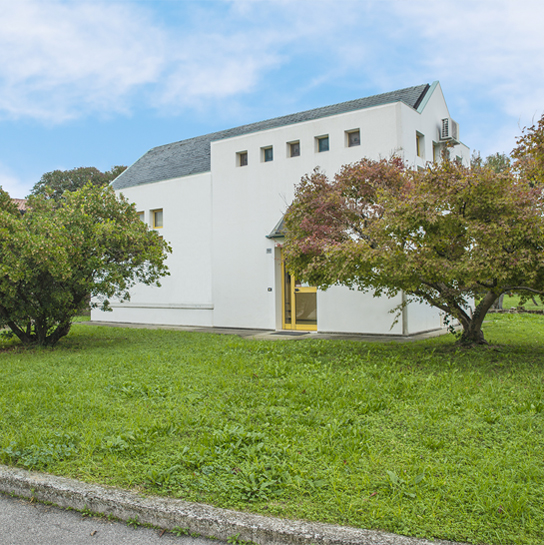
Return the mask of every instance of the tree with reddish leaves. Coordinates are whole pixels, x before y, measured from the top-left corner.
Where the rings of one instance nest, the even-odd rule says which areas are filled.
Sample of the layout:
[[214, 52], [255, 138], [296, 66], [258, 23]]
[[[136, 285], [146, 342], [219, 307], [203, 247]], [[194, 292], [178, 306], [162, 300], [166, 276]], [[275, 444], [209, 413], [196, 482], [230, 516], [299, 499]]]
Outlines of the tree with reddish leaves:
[[285, 218], [287, 233], [284, 248], [287, 266], [296, 276], [323, 289], [335, 285], [343, 285], [389, 297], [405, 293], [405, 302], [418, 301], [436, 307], [459, 321], [462, 327], [460, 342], [470, 344], [486, 344], [481, 327], [486, 313], [502, 293], [519, 292], [523, 301], [536, 294], [542, 298], [544, 291], [544, 235], [543, 196], [537, 185], [507, 168], [499, 172], [485, 165], [477, 165], [470, 169], [445, 157], [441, 163], [430, 165], [423, 171], [407, 169], [398, 158], [376, 161], [366, 159], [346, 166], [331, 180], [318, 170], [303, 178]]

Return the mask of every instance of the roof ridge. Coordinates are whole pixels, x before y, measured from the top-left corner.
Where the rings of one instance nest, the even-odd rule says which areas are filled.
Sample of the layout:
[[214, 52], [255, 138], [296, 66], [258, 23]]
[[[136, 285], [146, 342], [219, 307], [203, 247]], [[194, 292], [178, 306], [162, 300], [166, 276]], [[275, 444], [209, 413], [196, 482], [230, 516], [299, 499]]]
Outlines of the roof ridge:
[[[351, 100], [301, 111], [245, 124], [189, 138], [154, 147], [149, 150], [150, 151], [185, 142], [208, 137], [240, 129], [243, 129], [258, 125], [281, 120], [295, 116], [299, 116], [331, 108], [335, 108], [343, 106], [353, 105], [360, 102], [400, 93], [404, 93], [424, 87], [414, 104], [409, 104], [403, 99], [392, 100], [391, 102], [403, 102], [414, 109], [420, 104], [430, 86], [429, 84], [423, 84], [421, 85], [408, 87], [401, 89]], [[380, 102], [380, 105], [388, 103], [386, 102]], [[347, 110], [340, 113], [346, 113], [351, 110]], [[354, 108], [354, 110], [361, 109], [365, 109], [364, 108]], [[248, 133], [242, 132], [240, 135]]]

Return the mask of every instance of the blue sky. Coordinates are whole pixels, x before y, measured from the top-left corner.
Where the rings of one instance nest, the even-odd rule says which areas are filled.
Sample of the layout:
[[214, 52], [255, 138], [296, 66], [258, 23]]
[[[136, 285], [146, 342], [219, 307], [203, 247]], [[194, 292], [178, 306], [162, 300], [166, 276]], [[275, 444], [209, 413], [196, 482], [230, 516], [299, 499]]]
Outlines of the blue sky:
[[536, 121], [544, 111], [544, 40], [541, 28], [544, 17], [544, 2], [537, 0], [111, 0], [104, 2], [97, 0], [0, 0], [0, 184], [14, 197], [25, 197], [44, 172], [90, 165], [105, 171], [115, 164], [130, 165], [151, 147], [238, 125], [401, 88], [440, 80], [452, 118], [459, 122], [462, 142], [482, 153], [510, 152], [522, 127]]

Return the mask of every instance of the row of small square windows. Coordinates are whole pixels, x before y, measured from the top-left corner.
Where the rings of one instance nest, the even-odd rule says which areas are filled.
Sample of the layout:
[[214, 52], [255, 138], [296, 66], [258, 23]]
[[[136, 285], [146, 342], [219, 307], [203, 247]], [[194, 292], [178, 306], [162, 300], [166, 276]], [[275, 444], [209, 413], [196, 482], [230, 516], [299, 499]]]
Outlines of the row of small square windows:
[[[151, 224], [153, 228], [163, 228], [163, 209], [156, 209], [150, 211], [150, 216]], [[145, 212], [142, 211], [137, 213], [141, 221], [145, 223]]]
[[[346, 131], [346, 146], [351, 147], [360, 145], [360, 130], [353, 130], [351, 131]], [[329, 151], [329, 135], [324, 135], [315, 138], [317, 152], [324, 152]], [[300, 141], [287, 142], [287, 157], [296, 157], [300, 156]], [[273, 146], [261, 147], [261, 162], [268, 162], [273, 161]], [[242, 151], [237, 153], [237, 166], [248, 166], [248, 151]]]

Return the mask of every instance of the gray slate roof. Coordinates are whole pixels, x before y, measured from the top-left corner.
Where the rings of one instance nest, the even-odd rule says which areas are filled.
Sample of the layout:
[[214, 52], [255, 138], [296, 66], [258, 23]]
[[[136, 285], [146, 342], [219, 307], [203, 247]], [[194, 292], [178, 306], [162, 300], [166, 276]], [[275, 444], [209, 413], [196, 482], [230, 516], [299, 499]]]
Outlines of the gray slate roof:
[[354, 100], [249, 124], [153, 148], [145, 154], [113, 181], [112, 185], [114, 189], [121, 189], [147, 183], [161, 181], [210, 171], [210, 143], [214, 141], [317, 119], [367, 108], [397, 102], [403, 102], [414, 109], [418, 107], [429, 88], [428, 83], [395, 91]]

